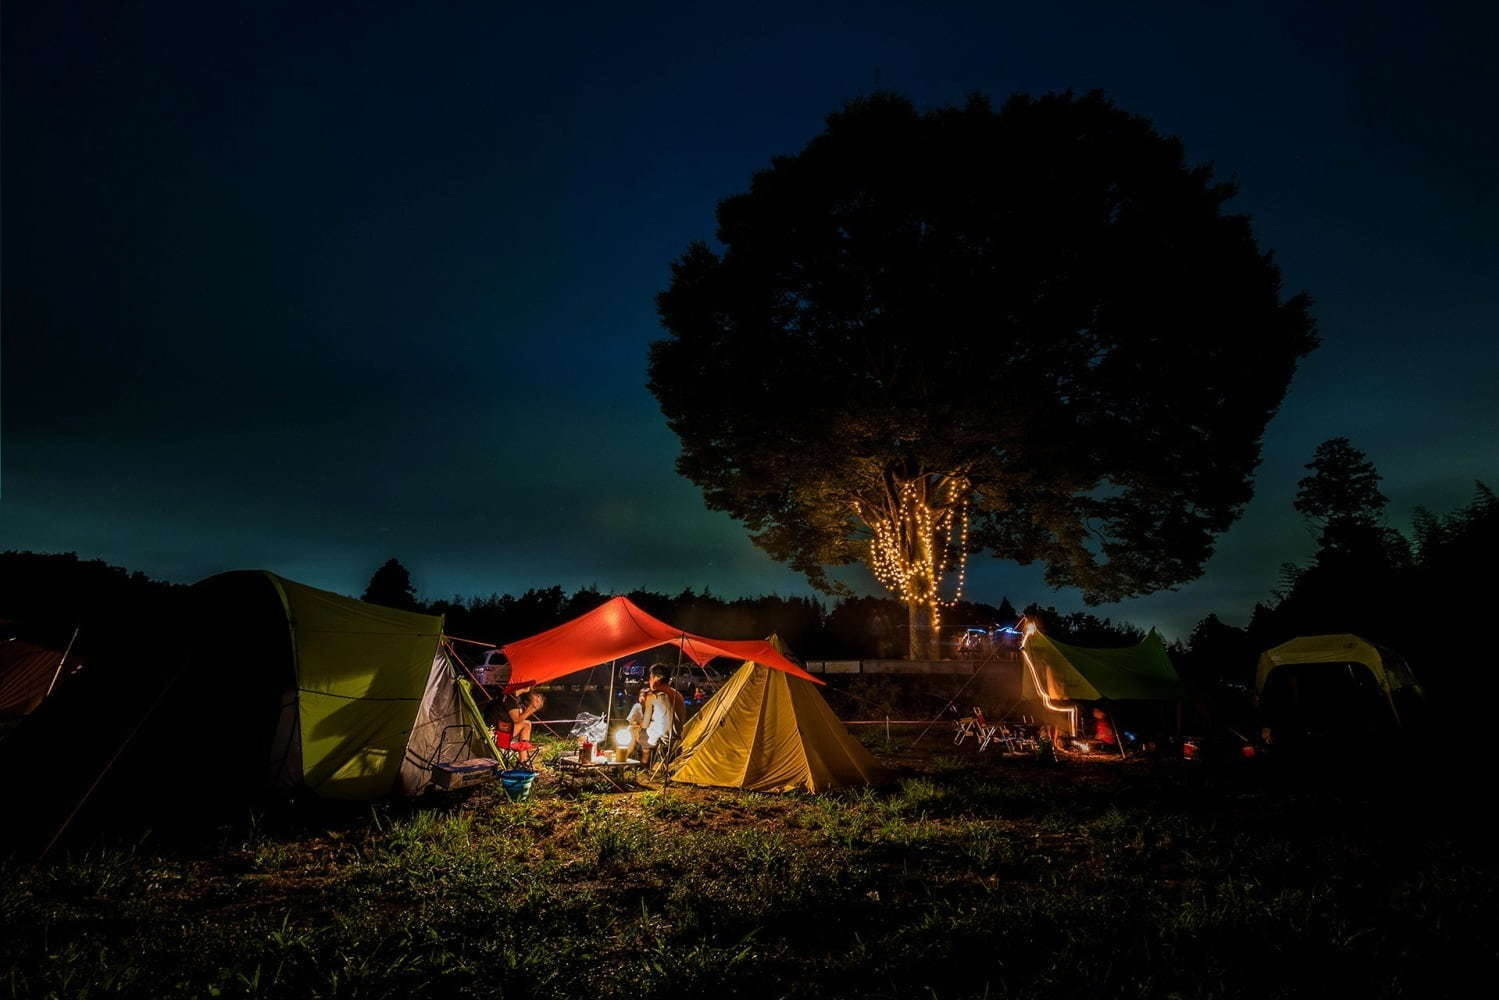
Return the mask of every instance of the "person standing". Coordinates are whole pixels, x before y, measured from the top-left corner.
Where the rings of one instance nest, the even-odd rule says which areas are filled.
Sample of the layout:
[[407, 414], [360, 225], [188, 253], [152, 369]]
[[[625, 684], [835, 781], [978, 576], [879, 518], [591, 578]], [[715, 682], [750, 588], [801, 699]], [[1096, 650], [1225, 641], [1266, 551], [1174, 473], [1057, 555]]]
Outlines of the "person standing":
[[663, 740], [668, 741], [680, 731], [686, 717], [685, 697], [670, 684], [670, 669], [664, 664], [657, 663], [650, 668], [648, 683], [649, 698], [645, 716], [645, 762]]

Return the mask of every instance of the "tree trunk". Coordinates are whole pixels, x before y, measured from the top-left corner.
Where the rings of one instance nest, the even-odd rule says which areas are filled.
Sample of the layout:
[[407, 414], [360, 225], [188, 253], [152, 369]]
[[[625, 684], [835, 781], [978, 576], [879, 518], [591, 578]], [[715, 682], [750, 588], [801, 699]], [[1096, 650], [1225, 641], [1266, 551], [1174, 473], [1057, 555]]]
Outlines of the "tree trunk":
[[906, 601], [908, 613], [908, 659], [922, 661], [940, 659], [940, 634], [934, 623], [933, 610], [927, 601], [921, 600]]

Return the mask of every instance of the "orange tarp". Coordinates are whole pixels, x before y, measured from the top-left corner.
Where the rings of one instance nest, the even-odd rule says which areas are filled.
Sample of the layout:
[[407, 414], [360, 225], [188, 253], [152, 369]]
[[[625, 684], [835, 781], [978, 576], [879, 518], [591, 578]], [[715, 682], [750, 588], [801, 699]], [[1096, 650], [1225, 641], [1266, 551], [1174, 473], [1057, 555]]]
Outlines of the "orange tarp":
[[746, 660], [817, 683], [824, 683], [788, 659], [767, 640], [728, 640], [712, 639], [689, 633], [654, 618], [621, 595], [575, 619], [534, 636], [503, 646], [502, 651], [512, 666], [510, 683], [542, 683], [560, 676], [663, 645], [677, 645], [685, 655], [700, 665], [719, 656]]

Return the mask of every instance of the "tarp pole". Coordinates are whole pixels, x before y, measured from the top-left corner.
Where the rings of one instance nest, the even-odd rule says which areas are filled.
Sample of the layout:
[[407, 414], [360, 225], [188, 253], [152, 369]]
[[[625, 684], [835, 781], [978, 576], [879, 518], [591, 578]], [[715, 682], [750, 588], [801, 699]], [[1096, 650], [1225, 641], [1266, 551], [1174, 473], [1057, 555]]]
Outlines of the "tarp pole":
[[50, 697], [59, 678], [62, 669], [81, 629], [81, 625], [75, 627], [75, 630], [57, 666], [44, 698]]
[[610, 738], [610, 725], [612, 718], [613, 697], [617, 659], [610, 661], [609, 687], [606, 696], [606, 707], [604, 736], [605, 744]]
[[930, 720], [925, 728], [910, 744], [913, 749], [946, 712], [949, 707], [956, 708], [957, 701], [979, 675], [982, 667], [997, 660], [997, 651], [992, 649], [989, 655], [974, 665], [973, 671], [968, 679], [960, 688], [946, 703], [936, 716]]
[[1118, 725], [1111, 709], [1104, 709], [1113, 728], [1116, 741], [1116, 746], [1122, 761], [1126, 756], [1123, 744], [1123, 732]]
[[[476, 677], [468, 668], [458, 656], [452, 647], [448, 645], [445, 651], [449, 654], [451, 662], [456, 663], [463, 674], [467, 676], [472, 685], [484, 695], [486, 703], [495, 700], [493, 695], [488, 692], [484, 685], [480, 684]], [[449, 638], [445, 636], [445, 640]]]

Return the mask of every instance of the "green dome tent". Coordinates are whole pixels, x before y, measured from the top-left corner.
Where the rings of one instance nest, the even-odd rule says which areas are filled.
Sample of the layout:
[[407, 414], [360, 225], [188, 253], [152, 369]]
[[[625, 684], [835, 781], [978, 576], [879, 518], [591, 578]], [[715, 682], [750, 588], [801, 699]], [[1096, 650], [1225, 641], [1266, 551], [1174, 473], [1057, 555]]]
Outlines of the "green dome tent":
[[52, 834], [76, 819], [157, 825], [239, 805], [269, 793], [310, 793], [321, 798], [362, 800], [424, 791], [436, 759], [498, 756], [478, 709], [443, 647], [441, 618], [378, 607], [257, 570], [214, 576], [193, 587], [184, 604], [161, 608], [161, 620], [143, 622], [133, 634], [114, 637], [113, 650], [47, 701], [0, 744], [0, 770], [7, 775], [12, 801], [28, 803], [23, 822], [5, 828], [6, 838], [26, 848], [45, 845]]
[[[290, 639], [270, 659], [260, 659], [252, 666], [283, 686], [269, 753], [273, 785], [307, 788], [322, 797], [368, 799], [399, 792], [414, 794], [425, 788], [427, 768], [442, 742], [445, 728], [469, 725], [469, 755], [498, 756], [466, 682], [459, 679], [442, 645], [442, 618], [378, 606], [307, 586], [265, 571], [216, 576], [201, 585], [216, 616], [255, 622], [239, 626], [286, 631]], [[252, 606], [273, 599], [279, 615]]]
[[1260, 696], [1267, 728], [1283, 732], [1300, 730], [1329, 733], [1359, 733], [1421, 721], [1423, 693], [1408, 665], [1398, 654], [1349, 633], [1298, 637], [1265, 651], [1259, 659], [1255, 680], [1256, 693]]

